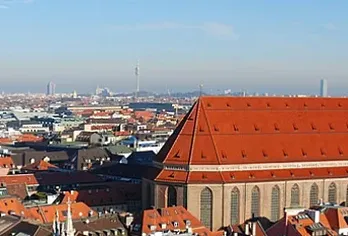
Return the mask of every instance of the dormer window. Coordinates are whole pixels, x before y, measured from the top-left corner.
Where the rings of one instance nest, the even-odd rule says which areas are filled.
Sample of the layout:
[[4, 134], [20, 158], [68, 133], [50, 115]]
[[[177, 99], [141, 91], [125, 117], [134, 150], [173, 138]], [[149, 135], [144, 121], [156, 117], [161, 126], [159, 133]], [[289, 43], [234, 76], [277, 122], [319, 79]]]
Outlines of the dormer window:
[[262, 150], [262, 153], [265, 158], [269, 157], [268, 156], [267, 152], [264, 150]]
[[219, 128], [218, 127], [214, 125], [214, 131], [218, 132], [219, 130]]
[[317, 129], [314, 123], [311, 123], [311, 126], [312, 130], [317, 130]]
[[338, 103], [338, 107], [342, 107], [342, 104], [340, 103]]
[[301, 149], [302, 155], [303, 157], [307, 157], [307, 153], [303, 148]]
[[179, 150], [175, 153], [174, 157], [176, 158], [180, 158], [180, 151]]
[[343, 154], [343, 149], [342, 151], [341, 147], [338, 147], [338, 151], [340, 156], [344, 155]]
[[277, 123], [274, 123], [274, 127], [275, 131], [279, 131], [280, 130], [279, 127]]
[[245, 158], [247, 157], [247, 155], [245, 150], [241, 150], [242, 157]]
[[228, 107], [231, 107], [229, 103], [226, 103], [227, 108]]
[[234, 131], [238, 132], [239, 130], [236, 124], [233, 124]]
[[304, 107], [308, 108], [306, 107], [308, 107], [307, 103], [304, 103]]
[[266, 104], [269, 109], [271, 107], [270, 103], [266, 102], [268, 103]]
[[334, 127], [332, 123], [329, 123], [329, 126], [330, 130], [334, 130]]
[[247, 107], [251, 107], [251, 104], [249, 103], [247, 103]]
[[174, 220], [173, 225], [175, 228], [179, 227], [179, 225], [177, 221], [175, 221]]
[[201, 157], [202, 159], [206, 159], [206, 157], [202, 151], [201, 153]]
[[326, 152], [324, 148], [320, 148], [321, 155], [324, 156], [326, 155]]
[[258, 128], [257, 124], [254, 124], [254, 127], [255, 131], [260, 131], [259, 126]]
[[288, 157], [288, 154], [286, 150], [284, 149], [282, 150], [283, 152], [284, 157]]
[[286, 108], [289, 108], [289, 104], [287, 103], [285, 103]]
[[294, 123], [293, 122], [293, 127], [294, 131], [298, 131], [298, 126]]

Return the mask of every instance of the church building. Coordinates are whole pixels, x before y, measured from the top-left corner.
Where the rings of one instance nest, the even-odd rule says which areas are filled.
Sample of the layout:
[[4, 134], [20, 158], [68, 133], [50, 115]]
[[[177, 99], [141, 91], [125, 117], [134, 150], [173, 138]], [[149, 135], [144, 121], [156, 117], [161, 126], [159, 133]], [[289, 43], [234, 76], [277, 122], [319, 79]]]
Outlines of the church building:
[[246, 97], [200, 97], [196, 102], [156, 157], [153, 163], [154, 169], [149, 176], [143, 179], [143, 206], [149, 207], [163, 208], [181, 204], [211, 230], [216, 230], [223, 226], [241, 223], [252, 217], [266, 217], [273, 222], [283, 217], [283, 208], [311, 207], [321, 201], [345, 205], [348, 199], [348, 99], [344, 98]]

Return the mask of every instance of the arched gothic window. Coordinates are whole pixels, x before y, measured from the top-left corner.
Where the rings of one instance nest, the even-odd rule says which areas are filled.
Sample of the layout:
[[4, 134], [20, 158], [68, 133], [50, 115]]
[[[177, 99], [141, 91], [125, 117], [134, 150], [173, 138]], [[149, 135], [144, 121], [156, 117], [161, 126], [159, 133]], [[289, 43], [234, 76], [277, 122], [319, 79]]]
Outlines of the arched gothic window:
[[310, 190], [310, 207], [318, 204], [319, 196], [319, 191], [318, 187], [316, 183], [313, 183]]
[[298, 185], [296, 184], [294, 184], [291, 190], [291, 204], [292, 208], [294, 205], [295, 207], [300, 205], [300, 189]]
[[209, 188], [205, 187], [201, 192], [200, 199], [200, 220], [204, 226], [205, 226], [210, 229], [212, 229], [212, 198], [213, 200], [212, 192]]
[[167, 190], [167, 207], [169, 207], [176, 206], [177, 204], [177, 193], [176, 189], [173, 186], [169, 186]]
[[329, 186], [328, 193], [328, 202], [332, 203], [336, 203], [337, 201], [337, 191], [336, 184], [332, 182]]
[[252, 189], [251, 196], [251, 212], [252, 216], [257, 217], [261, 216], [260, 215], [260, 191], [258, 187], [256, 186]]
[[239, 191], [237, 187], [236, 187], [232, 190], [231, 195], [231, 225], [234, 225], [239, 223], [239, 219], [240, 201], [240, 195]]
[[275, 222], [275, 221], [279, 220], [280, 210], [280, 190], [278, 186], [277, 185], [272, 188], [271, 203], [271, 221]]

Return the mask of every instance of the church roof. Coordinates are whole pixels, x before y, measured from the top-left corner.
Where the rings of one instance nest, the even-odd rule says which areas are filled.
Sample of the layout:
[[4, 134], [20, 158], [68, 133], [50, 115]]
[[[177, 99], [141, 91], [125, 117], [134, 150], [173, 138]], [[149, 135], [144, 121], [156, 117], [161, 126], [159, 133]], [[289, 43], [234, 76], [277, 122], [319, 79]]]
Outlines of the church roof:
[[333, 160], [346, 160], [348, 155], [348, 98], [300, 98], [278, 97], [200, 97], [193, 106], [191, 110], [182, 121], [154, 160], [163, 164], [203, 165], [213, 165], [290, 162], [301, 162]]

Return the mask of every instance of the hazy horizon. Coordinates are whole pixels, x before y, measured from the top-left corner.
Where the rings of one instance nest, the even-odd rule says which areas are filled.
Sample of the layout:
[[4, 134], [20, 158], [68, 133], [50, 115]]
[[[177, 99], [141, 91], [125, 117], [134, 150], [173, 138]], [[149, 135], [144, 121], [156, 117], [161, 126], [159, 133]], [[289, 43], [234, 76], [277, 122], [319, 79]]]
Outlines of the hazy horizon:
[[140, 63], [140, 89], [144, 90], [164, 93], [168, 88], [173, 92], [198, 90], [199, 84], [203, 83], [206, 92], [228, 89], [234, 91], [245, 90], [262, 93], [319, 94], [319, 79], [328, 79], [329, 95], [345, 95], [348, 90], [348, 69], [345, 64], [348, 60], [347, 32], [348, 17], [345, 11], [348, 7], [348, 1], [329, 1], [281, 2], [273, 0], [265, 1], [236, 1], [222, 0], [218, 1], [198, 0], [187, 1], [139, 0], [114, 1], [82, 0], [71, 1], [67, 0], [52, 1], [36, 0], [0, 0], [0, 90], [7, 92], [45, 92], [47, 83], [53, 80], [57, 86], [56, 92], [71, 92], [75, 89], [80, 93], [93, 92], [98, 84], [102, 87], [107, 87], [116, 92], [132, 92], [135, 88], [134, 68], [138, 59]]

